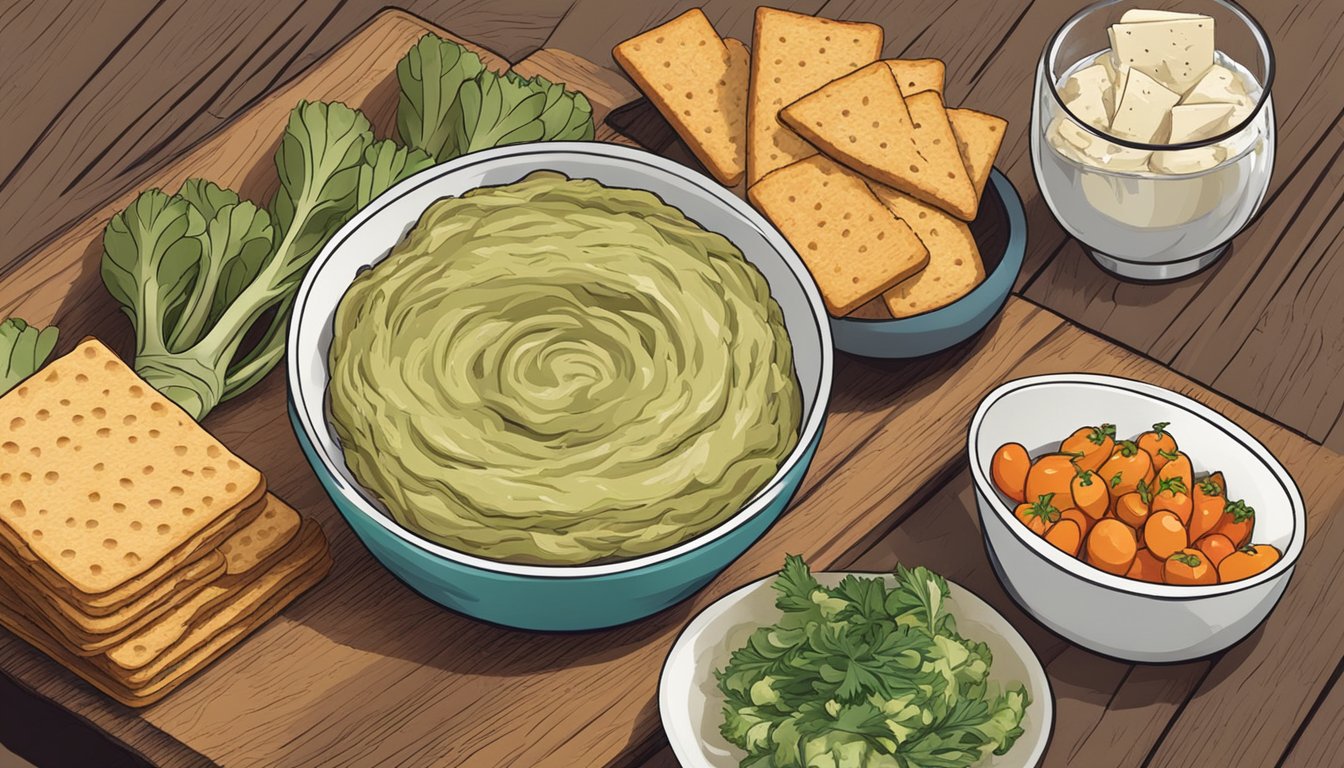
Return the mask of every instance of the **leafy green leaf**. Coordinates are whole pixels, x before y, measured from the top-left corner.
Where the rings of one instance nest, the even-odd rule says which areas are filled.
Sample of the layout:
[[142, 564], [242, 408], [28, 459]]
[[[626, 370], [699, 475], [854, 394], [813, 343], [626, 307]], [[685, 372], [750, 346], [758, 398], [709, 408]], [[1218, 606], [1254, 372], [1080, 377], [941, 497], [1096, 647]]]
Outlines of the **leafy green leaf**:
[[421, 150], [398, 146], [389, 139], [371, 144], [365, 151], [363, 161], [359, 168], [356, 201], [356, 208], [361, 209], [392, 186], [417, 172], [435, 164], [434, 158]]
[[58, 337], [58, 330], [53, 325], [40, 330], [15, 316], [0, 322], [0, 395], [6, 393], [20, 382], [40, 369], [52, 352]]
[[461, 85], [484, 72], [484, 67], [476, 54], [455, 43], [427, 34], [398, 62], [397, 75], [401, 93], [397, 113], [398, 134], [405, 145], [422, 151], [442, 162], [459, 155], [449, 116], [456, 103]]
[[503, 145], [541, 140], [545, 134], [545, 128], [540, 118], [547, 96], [533, 89], [525, 79], [511, 73], [501, 78], [488, 71], [462, 84], [453, 112], [453, 129], [458, 152], [464, 154]]
[[540, 74], [527, 81], [533, 91], [544, 94], [545, 101], [539, 118], [544, 126], [541, 140], [549, 141], [572, 140], [590, 140], [595, 136], [591, 105], [583, 94], [567, 91], [562, 84], [552, 83]]
[[180, 196], [170, 196], [157, 189], [150, 189], [140, 194], [127, 209], [113, 216], [104, 232], [104, 253], [101, 263], [102, 278], [109, 291], [130, 318], [136, 331], [136, 352], [167, 353], [167, 340], [171, 330], [166, 322], [187, 298], [201, 258], [205, 220], [192, 204]]
[[988, 675], [993, 661], [988, 646], [957, 634], [955, 618], [946, 608], [947, 582], [926, 568], [897, 568], [894, 587], [877, 578], [848, 576], [832, 589], [819, 585], [801, 558], [790, 556], [774, 584], [781, 616], [776, 624], [757, 628], [716, 677], [725, 702], [722, 735], [748, 753], [742, 766], [853, 766], [857, 768], [908, 768], [912, 766], [968, 767], [991, 752], [1005, 752], [1019, 735], [1027, 701], [1021, 685], [1002, 697], [992, 693]]
[[271, 249], [273, 230], [268, 213], [249, 202], [241, 201], [238, 195], [211, 182], [199, 179], [188, 179], [178, 194], [193, 205], [206, 221], [205, 231], [198, 236], [202, 245], [200, 264], [182, 312], [173, 322], [167, 346], [177, 353], [194, 345], [206, 330], [213, 325], [246, 285], [254, 278]]

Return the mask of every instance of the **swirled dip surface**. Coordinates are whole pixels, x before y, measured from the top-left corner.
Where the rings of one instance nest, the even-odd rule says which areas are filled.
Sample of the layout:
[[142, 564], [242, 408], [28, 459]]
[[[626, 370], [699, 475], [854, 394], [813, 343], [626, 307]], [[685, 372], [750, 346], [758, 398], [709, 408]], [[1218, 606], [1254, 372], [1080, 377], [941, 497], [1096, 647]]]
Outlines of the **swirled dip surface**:
[[519, 182], [437, 201], [386, 259], [358, 276], [338, 307], [330, 356], [330, 408], [347, 463], [357, 480], [380, 499], [398, 523], [433, 541], [475, 556], [522, 563], [577, 564], [649, 553], [680, 543], [730, 517], [771, 478], [797, 442], [801, 401], [782, 315], [763, 278], [727, 239], [707, 231], [648, 193], [539, 171]]

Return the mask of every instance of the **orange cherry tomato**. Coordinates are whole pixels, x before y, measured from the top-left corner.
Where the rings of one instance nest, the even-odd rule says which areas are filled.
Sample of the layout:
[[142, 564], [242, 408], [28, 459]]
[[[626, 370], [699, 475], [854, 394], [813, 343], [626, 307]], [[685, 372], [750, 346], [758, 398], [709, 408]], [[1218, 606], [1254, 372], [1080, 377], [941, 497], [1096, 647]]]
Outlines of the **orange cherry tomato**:
[[1042, 494], [1035, 503], [1017, 505], [1014, 515], [1031, 530], [1039, 535], [1044, 535], [1060, 518], [1060, 511], [1051, 504], [1053, 494]]
[[1129, 570], [1125, 573], [1125, 577], [1152, 583], [1164, 583], [1164, 562], [1156, 557], [1147, 549], [1138, 550]]
[[1164, 480], [1172, 478], [1179, 478], [1188, 493], [1193, 486], [1193, 469], [1189, 458], [1184, 452], [1176, 451], [1155, 455], [1154, 460], [1165, 458], [1167, 460], [1157, 472], [1157, 479], [1159, 483]]
[[1025, 447], [1017, 443], [1010, 442], [1003, 445], [994, 454], [991, 461], [991, 476], [994, 483], [1003, 493], [1015, 502], [1024, 503], [1026, 499], [1025, 491], [1027, 475], [1031, 465], [1030, 457]]
[[1106, 518], [1096, 523], [1087, 537], [1086, 542], [1087, 562], [1104, 571], [1118, 575], [1124, 575], [1132, 565], [1137, 552], [1137, 542], [1133, 529], [1116, 519]]
[[1082, 531], [1075, 521], [1062, 519], [1051, 527], [1045, 534], [1046, 541], [1067, 554], [1073, 557], [1077, 556], [1083, 537]]
[[1237, 550], [1229, 538], [1221, 534], [1209, 534], [1195, 541], [1194, 547], [1204, 553], [1214, 568], [1219, 568], [1224, 559]]
[[1145, 544], [1152, 553], [1159, 558], [1165, 560], [1188, 546], [1188, 535], [1177, 514], [1168, 510], [1151, 514], [1145, 524], [1143, 536]]
[[1181, 519], [1182, 525], [1187, 525], [1192, 515], [1193, 503], [1188, 493], [1188, 488], [1178, 476], [1159, 480], [1157, 491], [1153, 494], [1152, 511], [1172, 511]]
[[1048, 494], [1062, 503], [1071, 496], [1071, 482], [1076, 473], [1071, 456], [1057, 453], [1040, 456], [1032, 465], [1028, 472], [1025, 487], [1025, 499], [1030, 502]]
[[1183, 548], [1166, 559], [1164, 566], [1164, 579], [1167, 584], [1178, 585], [1206, 585], [1218, 583], [1218, 573], [1199, 550], [1191, 548]]
[[1114, 446], [1115, 428], [1114, 424], [1103, 424], [1098, 427], [1081, 427], [1062, 442], [1059, 452], [1075, 456], [1075, 462], [1081, 470], [1096, 471], [1107, 459], [1113, 451]]
[[1099, 520], [1104, 516], [1110, 505], [1110, 497], [1106, 485], [1091, 470], [1079, 469], [1071, 482], [1071, 494], [1074, 505], [1094, 520]]
[[1260, 544], [1243, 547], [1224, 558], [1218, 569], [1221, 581], [1225, 583], [1245, 579], [1267, 570], [1280, 559], [1281, 553], [1271, 545]]
[[1083, 537], [1087, 535], [1096, 521], [1075, 507], [1060, 511], [1060, 522], [1070, 520], [1077, 524]]
[[1108, 486], [1112, 495], [1120, 495], [1134, 491], [1140, 481], [1152, 484], [1155, 474], [1152, 463], [1152, 457], [1131, 441], [1123, 441], [1116, 444], [1116, 448], [1112, 455], [1100, 468], [1099, 473]]
[[1114, 510], [1115, 517], [1131, 527], [1137, 529], [1141, 529], [1148, 518], [1151, 511], [1151, 502], [1152, 498], [1146, 483], [1141, 482], [1135, 491], [1120, 496], [1117, 500]]
[[1255, 510], [1240, 500], [1226, 503], [1223, 515], [1214, 527], [1213, 532], [1225, 535], [1239, 548], [1247, 545], [1254, 527]]
[[1137, 445], [1152, 457], [1155, 469], [1159, 469], [1169, 460], [1160, 453], [1164, 452], [1169, 455], [1177, 452], [1177, 444], [1173, 437], [1165, 429], [1171, 422], [1160, 422], [1153, 424], [1152, 430], [1142, 433], [1136, 440]]
[[1191, 539], [1198, 540], [1213, 530], [1222, 516], [1226, 506], [1225, 488], [1221, 472], [1216, 472], [1196, 484], [1191, 495], [1192, 503], [1192, 514], [1188, 522]]

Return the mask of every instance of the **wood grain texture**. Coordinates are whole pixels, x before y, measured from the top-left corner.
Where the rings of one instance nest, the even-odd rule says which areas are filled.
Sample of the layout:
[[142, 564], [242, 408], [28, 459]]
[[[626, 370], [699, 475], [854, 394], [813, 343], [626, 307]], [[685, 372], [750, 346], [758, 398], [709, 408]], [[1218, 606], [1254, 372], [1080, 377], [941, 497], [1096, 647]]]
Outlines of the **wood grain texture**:
[[[195, 0], [118, 0], [114, 2], [14, 4], [0, 19], [0, 74], [4, 74], [5, 140], [0, 143], [0, 230], [8, 235], [0, 255], [0, 272], [31, 255], [51, 235], [83, 219], [103, 202], [137, 186], [177, 155], [232, 120], [246, 108], [327, 54], [384, 7], [381, 0], [218, 2]], [[563, 0], [414, 0], [401, 4], [514, 61], [536, 51], [569, 4]]]
[[[653, 674], [680, 626], [713, 598], [777, 568], [784, 552], [803, 551], [820, 567], [888, 568], [899, 557], [917, 557], [976, 589], [1014, 621], [1046, 661], [1062, 711], [1047, 762], [1051, 765], [1200, 765], [1211, 742], [1228, 765], [1322, 765], [1338, 751], [1344, 728], [1344, 696], [1339, 693], [1341, 607], [1330, 591], [1344, 551], [1344, 531], [1329, 518], [1344, 499], [1342, 459], [1195, 383], [1024, 302], [1014, 299], [985, 334], [939, 356], [899, 364], [840, 357], [826, 436], [794, 507], [769, 536], [703, 593], [642, 623], [607, 632], [555, 637], [503, 630], [453, 616], [413, 594], [374, 562], [329, 505], [283, 422], [284, 383], [278, 374], [212, 414], [206, 426], [264, 471], [281, 496], [322, 522], [333, 543], [334, 576], [178, 693], [141, 714], [113, 705], [9, 635], [0, 635], [0, 670], [162, 765], [312, 765], [437, 762], [479, 764], [676, 764], [660, 741]], [[990, 574], [979, 541], [961, 457], [964, 424], [979, 397], [1004, 379], [1063, 369], [1113, 372], [1173, 387], [1217, 407], [1263, 439], [1295, 474], [1308, 500], [1312, 536], [1292, 587], [1266, 626], [1225, 655], [1176, 667], [1135, 666], [1095, 656], [1055, 637], [1020, 613]], [[0, 118], [0, 224], [10, 236], [0, 264], [16, 264], [0, 285], [0, 314], [61, 323], [68, 345], [87, 329], [127, 353], [129, 328], [101, 292], [96, 240], [107, 217], [148, 182], [176, 186], [185, 176], [205, 174], [264, 202], [276, 186], [270, 157], [287, 109], [299, 98], [340, 98], [369, 111], [385, 136], [395, 98], [389, 68], [424, 27], [406, 16], [384, 15], [347, 58], [318, 65], [280, 92], [262, 97], [327, 52], [377, 10], [362, 0], [320, 6], [289, 0], [205, 12], [201, 2], [163, 0], [71, 10], [42, 3], [0, 9], [0, 88], [36, 108]], [[1077, 5], [1060, 0], [1019, 3], [833, 0], [791, 3], [796, 9], [884, 24], [888, 55], [936, 55], [948, 61], [948, 100], [1005, 115], [1011, 122], [999, 163], [1023, 195], [1031, 229], [1026, 294], [1334, 447], [1344, 442], [1339, 315], [1330, 299], [1339, 279], [1341, 98], [1336, 88], [1340, 43], [1327, 35], [1339, 12], [1327, 1], [1248, 5], [1269, 29], [1279, 55], [1279, 164], [1268, 209], [1219, 268], [1165, 288], [1123, 285], [1092, 275], [1034, 190], [1027, 147], [1029, 76], [1046, 38]], [[637, 96], [622, 77], [606, 70], [611, 45], [692, 6], [668, 0], [639, 5], [608, 0], [467, 2], [413, 2], [414, 10], [503, 55], [491, 63], [582, 85], [602, 113]], [[642, 144], [687, 163], [657, 112], [636, 101], [616, 110], [597, 138]], [[704, 8], [721, 33], [749, 40], [753, 3], [711, 0]], [[926, 466], [908, 473], [911, 433], [928, 435]], [[168, 160], [252, 105], [255, 110], [183, 157]], [[59, 61], [49, 58], [53, 39], [78, 42], [79, 50]], [[174, 73], [153, 71], [157, 57], [183, 63]], [[48, 66], [27, 65], [15, 49]]]

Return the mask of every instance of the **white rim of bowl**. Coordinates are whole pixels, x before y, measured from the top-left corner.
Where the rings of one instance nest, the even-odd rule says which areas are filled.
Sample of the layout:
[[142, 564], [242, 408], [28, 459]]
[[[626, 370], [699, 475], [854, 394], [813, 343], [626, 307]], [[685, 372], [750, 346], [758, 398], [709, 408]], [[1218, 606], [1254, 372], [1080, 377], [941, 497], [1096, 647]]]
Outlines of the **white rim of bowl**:
[[[287, 377], [290, 399], [306, 440], [350, 506], [402, 540], [426, 552], [477, 569], [518, 576], [553, 578], [583, 578], [625, 573], [668, 561], [718, 540], [757, 515], [782, 492], [782, 480], [812, 447], [824, 422], [832, 384], [834, 349], [828, 317], [818, 289], [800, 258], [780, 233], [750, 206], [707, 176], [643, 150], [608, 143], [579, 141], [518, 144], [481, 151], [426, 169], [396, 184], [355, 215], [324, 246], [307, 271], [296, 295], [287, 335], [288, 350]], [[514, 564], [473, 556], [429, 541], [405, 529], [371, 504], [362, 487], [347, 482], [332, 460], [314, 425], [311, 390], [305, 386], [295, 351], [307, 318], [304, 311], [316, 278], [345, 240], [388, 206], [411, 191], [466, 169], [527, 155], [537, 155], [541, 171], [546, 157], [557, 155], [588, 155], [627, 162], [632, 166], [685, 183], [723, 206], [758, 232], [788, 267], [807, 299], [820, 342], [819, 379], [812, 407], [801, 427], [798, 443], [768, 482], [739, 511], [706, 532], [670, 548], [639, 557], [596, 565], [560, 566]], [[316, 396], [317, 411], [324, 429], [327, 421], [322, 413], [325, 385]], [[328, 365], [323, 359], [320, 368], [325, 373]]]
[[[1079, 373], [1041, 375], [1009, 381], [990, 392], [980, 403], [969, 427], [967, 444], [970, 467], [977, 488], [1017, 539], [1057, 568], [1109, 590], [1151, 598], [1178, 600], [1218, 596], [1253, 588], [1277, 578], [1295, 565], [1303, 549], [1306, 532], [1305, 507], [1299, 490], [1290, 474], [1263, 444], [1229, 419], [1193, 399], [1162, 387], [1120, 377]], [[1177, 407], [1203, 420], [1225, 434], [1270, 470], [1288, 498], [1293, 514], [1292, 536], [1280, 560], [1268, 569], [1250, 578], [1225, 584], [1181, 586], [1149, 583], [1106, 573], [1062, 552], [1038, 536], [1028, 534], [1004, 501], [976, 457], [976, 443], [984, 415], [1007, 395], [1026, 388], [1060, 384], [1086, 384], [1112, 388], [1139, 395]]]

